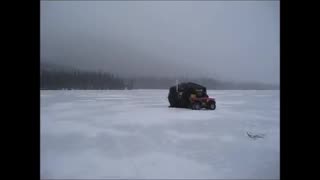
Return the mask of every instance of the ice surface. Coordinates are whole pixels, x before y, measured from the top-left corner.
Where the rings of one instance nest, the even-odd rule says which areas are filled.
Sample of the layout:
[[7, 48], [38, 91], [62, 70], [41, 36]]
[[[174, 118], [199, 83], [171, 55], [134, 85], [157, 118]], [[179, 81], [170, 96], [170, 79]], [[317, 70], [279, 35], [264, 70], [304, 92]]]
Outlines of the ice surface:
[[[41, 179], [73, 179], [144, 178], [148, 179], [155, 178], [159, 179], [170, 178], [193, 179], [202, 178], [213, 179], [217, 178], [224, 179], [234, 178], [239, 179], [279, 179], [279, 91], [208, 91], [209, 95], [217, 99], [217, 109], [213, 111], [207, 110], [196, 111], [187, 109], [173, 108], [168, 108], [167, 90], [119, 90], [75, 91], [41, 91]], [[247, 132], [255, 134], [264, 134], [263, 138], [253, 139], [247, 136]]]

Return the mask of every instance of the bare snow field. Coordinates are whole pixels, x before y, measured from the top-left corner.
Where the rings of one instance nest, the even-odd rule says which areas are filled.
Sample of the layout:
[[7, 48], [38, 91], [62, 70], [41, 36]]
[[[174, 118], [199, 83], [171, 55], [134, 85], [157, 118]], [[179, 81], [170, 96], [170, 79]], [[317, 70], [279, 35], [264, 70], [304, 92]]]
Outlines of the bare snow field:
[[[119, 178], [126, 179], [151, 179], [155, 178], [160, 179], [170, 178], [191, 179], [203, 178], [212, 179], [279, 179], [280, 123], [279, 91], [260, 91], [250, 90], [246, 91], [238, 90], [229, 91], [217, 90], [209, 90], [208, 95], [216, 98], [217, 110], [202, 110], [198, 111], [179, 108], [168, 108], [168, 90], [85, 90], [57, 91], [41, 90], [41, 179], [115, 179]], [[247, 133], [256, 134], [263, 134], [262, 138], [253, 139], [249, 137]]]

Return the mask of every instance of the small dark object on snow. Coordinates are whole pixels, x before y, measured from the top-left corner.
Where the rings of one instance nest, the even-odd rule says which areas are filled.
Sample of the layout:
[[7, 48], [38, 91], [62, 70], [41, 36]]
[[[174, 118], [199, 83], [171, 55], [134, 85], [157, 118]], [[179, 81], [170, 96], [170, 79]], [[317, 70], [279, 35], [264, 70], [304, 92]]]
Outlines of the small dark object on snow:
[[251, 138], [255, 140], [255, 139], [260, 138], [264, 138], [265, 135], [263, 134], [253, 134], [249, 132], [247, 132], [247, 135]]
[[203, 108], [214, 110], [216, 109], [216, 102], [214, 98], [210, 98], [207, 94], [206, 89], [205, 87], [194, 83], [188, 82], [186, 83], [181, 83], [176, 85], [178, 86], [174, 86], [170, 87], [168, 98], [170, 105], [169, 107], [175, 107], [190, 108], [194, 110], [199, 110]]

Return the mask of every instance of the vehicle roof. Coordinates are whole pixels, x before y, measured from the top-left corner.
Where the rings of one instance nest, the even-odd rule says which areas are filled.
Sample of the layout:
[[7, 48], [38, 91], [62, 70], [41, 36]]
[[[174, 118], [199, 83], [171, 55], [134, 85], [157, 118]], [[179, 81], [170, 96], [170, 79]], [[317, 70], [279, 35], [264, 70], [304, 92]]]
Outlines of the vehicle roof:
[[[180, 88], [184, 89], [186, 88], [201, 89], [206, 89], [206, 87], [200, 85], [195, 83], [189, 82], [183, 82], [178, 84], [179, 90]], [[172, 86], [171, 88], [176, 88], [176, 86]]]

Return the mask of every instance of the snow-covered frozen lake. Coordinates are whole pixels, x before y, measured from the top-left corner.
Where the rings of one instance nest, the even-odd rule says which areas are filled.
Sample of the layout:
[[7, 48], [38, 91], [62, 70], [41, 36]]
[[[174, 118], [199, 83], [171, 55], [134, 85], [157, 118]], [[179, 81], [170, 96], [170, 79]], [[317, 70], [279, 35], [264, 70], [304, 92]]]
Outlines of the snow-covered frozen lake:
[[[46, 179], [112, 179], [123, 178], [156, 179], [175, 178], [186, 179], [190, 178], [195, 179], [205, 178], [210, 179], [228, 179], [232, 178], [241, 179], [279, 179], [280, 123], [279, 91], [220, 91], [208, 91], [209, 96], [215, 97], [217, 102], [217, 109], [213, 111], [207, 110], [196, 111], [187, 109], [169, 108], [167, 98], [168, 90], [104, 90], [90, 91], [81, 90], [77, 91], [41, 91], [41, 178]], [[264, 134], [264, 138], [253, 139], [247, 136], [247, 131], [256, 134]]]

